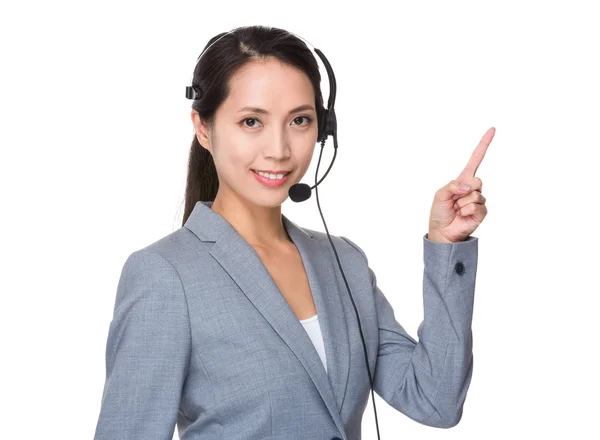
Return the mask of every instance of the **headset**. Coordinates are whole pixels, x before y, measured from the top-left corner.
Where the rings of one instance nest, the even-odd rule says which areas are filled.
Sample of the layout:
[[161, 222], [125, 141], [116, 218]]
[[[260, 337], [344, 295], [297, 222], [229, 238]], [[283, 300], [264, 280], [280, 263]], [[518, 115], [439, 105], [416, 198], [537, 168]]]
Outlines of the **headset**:
[[[364, 352], [374, 410], [377, 433], [377, 438], [380, 439], [378, 422], [373, 389], [373, 380], [368, 361], [367, 350], [359, 315], [348, 282], [346, 278], [336, 249], [331, 238], [319, 203], [318, 186], [325, 178], [332, 167], [336, 157], [338, 145], [337, 138], [337, 121], [334, 108], [336, 93], [336, 82], [333, 70], [329, 62], [323, 53], [303, 38], [291, 32], [285, 31], [303, 41], [314, 50], [324, 65], [329, 79], [329, 94], [327, 107], [318, 122], [318, 131], [317, 142], [321, 142], [321, 149], [315, 175], [315, 183], [312, 187], [303, 183], [297, 183], [291, 186], [288, 192], [290, 199], [295, 202], [301, 202], [310, 199], [312, 189], [315, 190], [318, 209], [330, 243], [332, 247], [356, 315]], [[329, 135], [333, 136], [334, 146], [334, 153], [331, 163], [322, 178], [318, 181], [318, 173], [325, 142]], [[203, 92], [200, 87], [192, 85], [186, 87], [186, 99], [197, 100], [202, 98]], [[206, 48], [197, 59], [197, 64], [211, 46], [225, 36], [244, 28], [240, 27], [225, 33]]]

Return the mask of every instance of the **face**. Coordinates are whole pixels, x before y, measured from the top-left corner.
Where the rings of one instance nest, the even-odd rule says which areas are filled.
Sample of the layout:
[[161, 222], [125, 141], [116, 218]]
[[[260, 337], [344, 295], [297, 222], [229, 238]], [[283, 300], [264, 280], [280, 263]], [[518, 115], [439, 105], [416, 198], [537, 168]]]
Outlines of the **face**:
[[[192, 111], [192, 118], [200, 144], [210, 151], [214, 160], [219, 180], [219, 197], [238, 197], [258, 206], [271, 207], [279, 206], [287, 198], [290, 186], [300, 181], [310, 165], [318, 134], [317, 114], [314, 105], [314, 89], [306, 74], [291, 66], [272, 58], [267, 61], [252, 61], [236, 72], [230, 79], [230, 94], [216, 112], [214, 128], [210, 133], [199, 119], [197, 112]], [[252, 170], [289, 172], [283, 181], [260, 177]]]

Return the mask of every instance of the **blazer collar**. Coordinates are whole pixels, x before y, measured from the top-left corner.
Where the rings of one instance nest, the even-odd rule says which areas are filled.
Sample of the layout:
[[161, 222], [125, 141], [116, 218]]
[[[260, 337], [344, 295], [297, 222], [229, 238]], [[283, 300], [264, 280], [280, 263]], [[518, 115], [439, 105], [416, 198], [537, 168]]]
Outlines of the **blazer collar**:
[[198, 201], [184, 225], [201, 240], [216, 243], [208, 251], [225, 270], [288, 346], [309, 374], [341, 433], [345, 433], [340, 414], [347, 385], [350, 361], [348, 332], [338, 275], [333, 263], [333, 254], [329, 242], [298, 226], [282, 214], [283, 224], [288, 234], [298, 249], [306, 271], [315, 304], [324, 341], [328, 371], [326, 371], [310, 338], [285, 299], [256, 252], [236, 231], [224, 217], [211, 209], [213, 201]]

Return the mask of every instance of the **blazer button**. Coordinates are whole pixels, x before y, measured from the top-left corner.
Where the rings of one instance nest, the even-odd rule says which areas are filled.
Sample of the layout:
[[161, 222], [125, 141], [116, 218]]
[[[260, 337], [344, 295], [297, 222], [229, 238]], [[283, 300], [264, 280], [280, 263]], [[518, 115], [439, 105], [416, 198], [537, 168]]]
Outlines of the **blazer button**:
[[462, 275], [463, 274], [465, 270], [464, 265], [462, 262], [457, 262], [455, 266], [455, 272], [460, 275]]

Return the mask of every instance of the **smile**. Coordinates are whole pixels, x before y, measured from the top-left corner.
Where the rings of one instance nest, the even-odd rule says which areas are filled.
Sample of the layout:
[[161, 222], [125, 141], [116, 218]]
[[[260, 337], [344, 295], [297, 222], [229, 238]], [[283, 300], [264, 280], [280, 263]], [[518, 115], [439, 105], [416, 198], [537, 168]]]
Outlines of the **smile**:
[[251, 170], [253, 175], [259, 182], [268, 187], [277, 187], [283, 184], [287, 180], [290, 173], [280, 174], [270, 174], [254, 171], [256, 170]]

